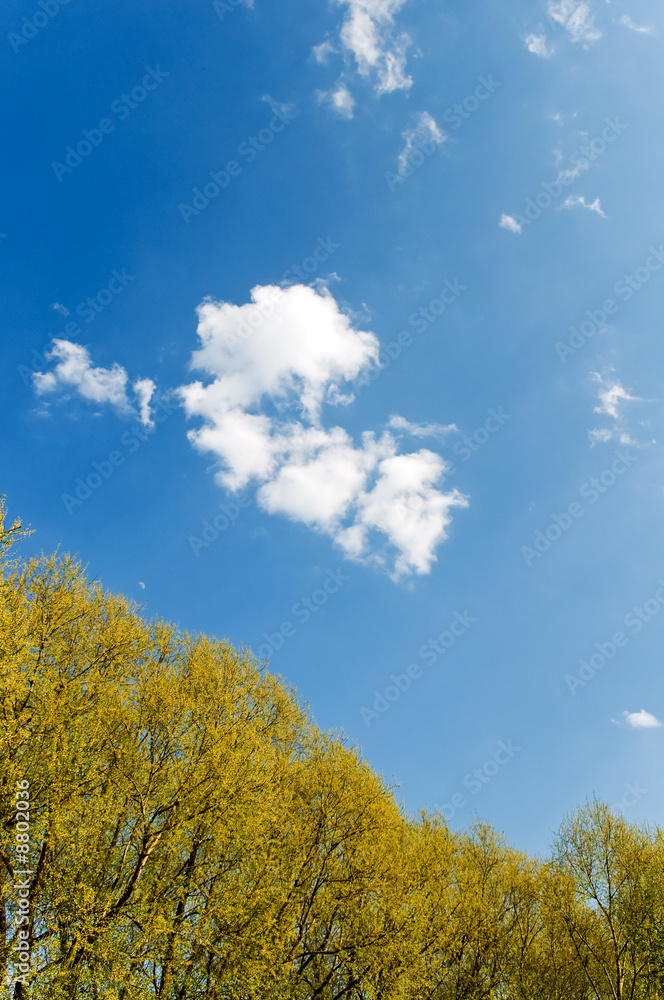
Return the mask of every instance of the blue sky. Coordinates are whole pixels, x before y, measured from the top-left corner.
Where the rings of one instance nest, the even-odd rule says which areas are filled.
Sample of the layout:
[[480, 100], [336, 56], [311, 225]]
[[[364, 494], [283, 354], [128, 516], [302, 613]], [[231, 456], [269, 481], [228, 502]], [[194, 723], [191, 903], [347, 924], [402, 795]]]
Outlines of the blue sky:
[[662, 209], [662, 10], [651, 0], [551, 0], [535, 4], [338, 0], [313, 7], [219, 0], [186, 5], [142, 1], [122, 10], [97, 3], [7, 3], [0, 63], [5, 87], [1, 277], [4, 306], [1, 484], [11, 511], [36, 529], [23, 551], [73, 550], [104, 585], [134, 598], [146, 611], [250, 647], [299, 692], [322, 728], [341, 731], [392, 784], [408, 810], [443, 808], [453, 828], [487, 818], [521, 848], [543, 852], [564, 814], [594, 792], [633, 819], [664, 823], [662, 760], [664, 599], [661, 304], [664, 292], [664, 213]]

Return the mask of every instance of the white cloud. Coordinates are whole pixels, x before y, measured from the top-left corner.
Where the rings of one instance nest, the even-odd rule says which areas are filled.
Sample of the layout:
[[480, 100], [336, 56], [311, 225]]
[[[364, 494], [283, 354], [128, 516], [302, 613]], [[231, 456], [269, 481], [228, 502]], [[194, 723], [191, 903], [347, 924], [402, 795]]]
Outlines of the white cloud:
[[530, 33], [524, 40], [527, 48], [530, 52], [544, 58], [550, 58], [553, 54], [553, 50], [547, 47], [547, 38], [542, 34]]
[[154, 426], [154, 422], [151, 417], [150, 410], [150, 404], [156, 388], [155, 383], [149, 378], [137, 379], [133, 384], [133, 389], [138, 401], [139, 407], [139, 416], [142, 424], [150, 428]]
[[398, 176], [405, 177], [411, 168], [409, 160], [414, 150], [432, 142], [436, 145], [441, 145], [448, 138], [439, 128], [434, 119], [428, 112], [419, 112], [416, 116], [416, 123], [414, 127], [407, 129], [402, 133], [402, 137], [406, 140], [405, 145], [398, 158]]
[[648, 26], [640, 26], [635, 23], [629, 15], [625, 14], [618, 19], [618, 23], [635, 32], [642, 33], [652, 33], [652, 28]]
[[446, 494], [434, 488], [447, 467], [439, 456], [429, 451], [423, 450], [413, 454], [391, 455], [378, 465], [378, 478], [373, 489], [358, 498], [358, 512], [354, 524], [341, 533], [337, 539], [350, 557], [360, 558], [369, 554], [369, 560], [380, 566], [386, 566], [386, 556], [381, 550], [368, 553], [372, 529], [387, 536], [398, 553], [391, 575], [397, 579], [412, 573], [423, 574], [428, 572], [435, 557], [435, 549], [447, 536], [447, 529], [451, 521], [451, 509], [455, 506], [467, 506], [467, 501], [456, 489]]
[[269, 94], [266, 93], [261, 97], [261, 101], [268, 104], [273, 111], [278, 112], [285, 116], [292, 114], [295, 110], [295, 105], [291, 102], [282, 102], [278, 101]]
[[598, 197], [591, 203], [586, 202], [585, 197], [580, 195], [578, 196], [569, 196], [562, 205], [561, 208], [581, 207], [600, 215], [603, 218], [607, 218], [601, 207], [600, 199]]
[[330, 56], [337, 53], [338, 51], [330, 42], [326, 41], [312, 48], [312, 52], [317, 62], [324, 65], [328, 63]]
[[[581, 173], [590, 168], [590, 160], [580, 160], [573, 168], [569, 168], [559, 172], [557, 179], [558, 182], [568, 182], [579, 177]], [[556, 150], [557, 160], [562, 159], [562, 156]]]
[[69, 310], [61, 303], [57, 302], [52, 305], [52, 308], [65, 318], [70, 315]]
[[593, 378], [599, 383], [598, 396], [600, 404], [594, 408], [594, 413], [605, 414], [617, 421], [622, 417], [620, 410], [622, 403], [640, 401], [638, 397], [633, 397], [624, 388], [618, 379], [610, 376], [604, 377], [598, 373], [592, 371]]
[[330, 105], [334, 111], [342, 117], [348, 119], [353, 118], [353, 111], [355, 104], [355, 100], [345, 84], [339, 83], [334, 90], [326, 91], [317, 91], [317, 95], [318, 103], [326, 103]]
[[[127, 392], [128, 375], [125, 369], [116, 362], [109, 368], [93, 367], [87, 348], [67, 340], [55, 339], [52, 347], [46, 354], [47, 359], [56, 362], [52, 371], [34, 373], [33, 378], [34, 389], [40, 397], [58, 392], [65, 393], [70, 389], [89, 401], [102, 404], [107, 403], [123, 414], [135, 413]], [[148, 379], [137, 380], [133, 387], [139, 403], [141, 422], [148, 426], [153, 426], [149, 414], [149, 404], [155, 385]]]
[[75, 390], [85, 399], [99, 403], [109, 403], [120, 410], [128, 411], [130, 406], [126, 391], [127, 381], [127, 372], [115, 362], [110, 368], [93, 367], [88, 350], [84, 347], [66, 340], [54, 339], [52, 348], [45, 355], [50, 360], [57, 360], [53, 372], [44, 373], [38, 372], [33, 377], [36, 392], [41, 395], [69, 387]]
[[499, 226], [513, 233], [518, 234], [522, 233], [522, 225], [513, 217], [507, 214], [503, 213], [499, 222]]
[[[573, 119], [577, 117], [578, 113], [577, 111], [566, 114], [558, 112], [549, 116], [551, 120], [555, 122], [558, 125], [562, 127], [565, 123], [567, 119]], [[556, 151], [559, 159], [562, 159], [562, 152]]]
[[658, 720], [655, 716], [643, 709], [638, 712], [631, 713], [624, 711], [622, 715], [625, 721], [630, 727], [639, 729], [646, 728], [656, 728], [662, 726], [662, 722]]
[[612, 430], [605, 428], [599, 428], [597, 429], [593, 429], [589, 431], [589, 435], [592, 447], [593, 446], [598, 443], [605, 443], [609, 441], [613, 438], [614, 434]]
[[387, 426], [392, 429], [402, 432], [411, 436], [423, 438], [428, 437], [443, 437], [452, 432], [459, 431], [455, 424], [446, 425], [432, 424], [416, 424], [399, 415], [392, 415], [389, 420]]
[[564, 26], [570, 35], [573, 42], [583, 41], [588, 42], [595, 41], [601, 37], [601, 32], [595, 27], [593, 14], [587, 2], [575, 0], [549, 0], [547, 11], [548, 15], [555, 22]]
[[[615, 438], [621, 444], [636, 447], [645, 447], [644, 443], [640, 444], [634, 440], [626, 428], [626, 418], [624, 412], [625, 403], [643, 402], [642, 398], [633, 396], [624, 388], [611, 368], [605, 376], [595, 372], [589, 373], [598, 384], [597, 397], [599, 401], [593, 412], [610, 418], [613, 424], [612, 428], [597, 428], [589, 431], [591, 446], [600, 443], [605, 443]], [[648, 424], [641, 423], [644, 428]]]
[[[218, 483], [234, 491], [254, 482], [258, 504], [271, 514], [280, 514], [331, 536], [350, 558], [380, 566], [394, 578], [428, 572], [447, 533], [453, 506], [467, 506], [467, 500], [456, 491], [444, 493], [437, 487], [447, 467], [442, 457], [427, 449], [400, 455], [398, 438], [388, 430], [362, 433], [360, 445], [341, 426], [323, 426], [324, 409], [350, 400], [339, 388], [378, 362], [379, 343], [373, 333], [354, 329], [328, 290], [295, 285], [284, 289], [259, 285], [251, 291], [251, 302], [241, 306], [207, 300], [198, 308], [200, 348], [192, 355], [192, 367], [207, 373], [211, 380], [182, 386], [179, 391], [188, 417], [201, 419], [201, 427], [188, 433], [195, 448], [214, 454], [219, 463]], [[450, 429], [432, 425], [417, 425], [393, 416], [388, 426], [420, 437]]]
[[337, 4], [348, 9], [339, 36], [345, 49], [354, 56], [360, 76], [372, 79], [376, 93], [380, 95], [398, 90], [407, 90], [412, 84], [412, 79], [406, 72], [406, 50], [412, 42], [406, 33], [396, 34], [394, 27], [394, 15], [400, 11], [407, 0], [336, 0]]

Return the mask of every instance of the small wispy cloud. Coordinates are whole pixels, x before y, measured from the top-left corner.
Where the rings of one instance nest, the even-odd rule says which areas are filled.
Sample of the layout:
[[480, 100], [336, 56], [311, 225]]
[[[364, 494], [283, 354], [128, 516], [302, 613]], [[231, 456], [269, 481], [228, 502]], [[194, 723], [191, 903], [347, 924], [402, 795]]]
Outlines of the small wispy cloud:
[[632, 438], [632, 434], [628, 431], [625, 410], [626, 404], [644, 402], [642, 398], [631, 395], [616, 376], [613, 368], [603, 375], [596, 372], [589, 373], [598, 384], [597, 395], [598, 404], [594, 407], [593, 412], [610, 419], [614, 423], [612, 427], [593, 428], [589, 432], [591, 446], [601, 443], [605, 443], [615, 439], [621, 444], [634, 447], [645, 447]]
[[601, 203], [598, 196], [593, 202], [586, 202], [585, 196], [579, 195], [577, 196], [569, 196], [561, 206], [561, 209], [579, 207], [594, 212], [604, 218], [608, 218], [601, 207]]
[[139, 407], [139, 417], [142, 424], [150, 428], [154, 427], [154, 422], [151, 416], [150, 404], [156, 389], [155, 383], [149, 378], [137, 379], [133, 384], [133, 389], [137, 399]]
[[268, 104], [273, 111], [279, 112], [284, 115], [291, 115], [295, 110], [295, 105], [291, 102], [281, 102], [277, 100], [269, 94], [267, 93], [261, 96], [261, 101]]
[[416, 150], [420, 150], [433, 142], [436, 145], [441, 145], [448, 138], [439, 128], [433, 117], [427, 112], [419, 112], [416, 116], [416, 124], [403, 132], [402, 136], [405, 140], [405, 145], [398, 158], [398, 173], [400, 177], [404, 177], [413, 170], [409, 162], [412, 155]]
[[429, 437], [438, 437], [442, 438], [450, 433], [458, 431], [458, 427], [454, 424], [444, 425], [429, 423], [419, 424], [410, 422], [404, 417], [397, 415], [392, 415], [389, 419], [387, 426], [397, 431], [400, 431], [414, 437], [424, 438]]
[[337, 54], [338, 50], [328, 41], [326, 41], [312, 48], [312, 52], [317, 62], [324, 65], [328, 63], [331, 55]]
[[599, 405], [595, 407], [593, 412], [607, 415], [618, 421], [621, 417], [621, 408], [624, 403], [640, 401], [639, 397], [632, 396], [622, 385], [619, 379], [608, 376], [603, 376], [596, 372], [591, 372], [592, 377], [599, 383], [598, 395]]
[[[74, 392], [89, 402], [112, 405], [122, 415], [137, 414], [128, 392], [128, 376], [126, 370], [116, 362], [109, 367], [93, 366], [88, 348], [67, 340], [54, 339], [50, 350], [46, 352], [46, 359], [55, 363], [50, 371], [33, 373], [33, 384], [36, 394], [41, 397], [57, 395], [67, 398], [68, 393]], [[138, 408], [139, 419], [145, 426], [152, 427], [149, 404], [156, 386], [150, 379], [138, 379], [132, 386]]]
[[528, 51], [542, 58], [550, 58], [553, 54], [553, 49], [549, 49], [547, 45], [547, 40], [544, 34], [531, 33], [525, 37], [524, 41]]
[[329, 105], [333, 111], [343, 118], [352, 119], [355, 104], [355, 100], [345, 84], [341, 83], [333, 89], [329, 91], [317, 91], [317, 99], [319, 104], [325, 103]]
[[601, 32], [595, 27], [593, 15], [589, 4], [583, 0], [550, 0], [547, 9], [548, 16], [555, 22], [563, 26], [569, 34], [573, 42], [590, 42], [595, 41], [601, 37]]
[[589, 435], [591, 443], [593, 446], [598, 443], [605, 443], [609, 441], [613, 438], [614, 434], [612, 430], [605, 428], [599, 428], [597, 429], [593, 429], [589, 431]]
[[52, 305], [53, 310], [57, 311], [61, 315], [64, 317], [70, 316], [69, 310], [61, 303], [57, 302]]
[[629, 712], [625, 711], [621, 714], [625, 723], [632, 728], [639, 729], [659, 728], [664, 724], [652, 714], [643, 709], [638, 712]]
[[[359, 75], [372, 81], [375, 93], [380, 95], [410, 88], [413, 82], [406, 70], [406, 51], [412, 43], [409, 35], [396, 29], [395, 18], [407, 0], [336, 0], [336, 5], [347, 8], [339, 37], [342, 51], [353, 56]], [[313, 50], [316, 59], [324, 64], [335, 49], [329, 42], [324, 42]]]
[[519, 234], [522, 233], [523, 227], [515, 218], [507, 214], [503, 213], [499, 222], [499, 226], [515, 234]]
[[639, 33], [652, 33], [652, 27], [648, 26], [640, 26], [635, 23], [629, 15], [625, 14], [618, 19], [617, 23], [624, 26], [630, 30]]

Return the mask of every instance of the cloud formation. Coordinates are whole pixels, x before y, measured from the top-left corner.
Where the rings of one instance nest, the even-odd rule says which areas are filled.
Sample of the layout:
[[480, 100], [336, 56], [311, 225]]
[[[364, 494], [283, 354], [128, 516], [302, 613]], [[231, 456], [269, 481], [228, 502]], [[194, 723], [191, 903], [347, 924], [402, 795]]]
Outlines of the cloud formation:
[[352, 119], [355, 100], [345, 84], [339, 82], [335, 88], [329, 91], [317, 91], [318, 104], [324, 103], [328, 104], [339, 116], [348, 119]]
[[395, 32], [394, 17], [405, 4], [406, 0], [336, 0], [337, 4], [348, 9], [340, 33], [340, 39], [345, 49], [353, 54], [359, 74], [372, 80], [376, 93], [380, 95], [398, 90], [408, 90], [413, 81], [406, 71], [406, 51], [412, 41], [406, 33]]
[[599, 196], [591, 203], [585, 201], [585, 196], [579, 195], [577, 196], [569, 196], [563, 203], [561, 208], [565, 208], [580, 207], [594, 212], [603, 218], [607, 218], [601, 207]]
[[573, 42], [583, 41], [588, 42], [595, 41], [601, 37], [601, 32], [595, 27], [593, 14], [588, 3], [583, 0], [549, 0], [547, 11], [549, 17], [555, 22], [565, 27]]
[[622, 713], [625, 722], [632, 728], [642, 729], [647, 728], [657, 728], [662, 726], [662, 722], [658, 720], [655, 716], [643, 709], [638, 712], [630, 713], [626, 711]]
[[625, 14], [620, 17], [617, 23], [626, 27], [630, 30], [639, 33], [652, 33], [652, 28], [648, 26], [640, 26], [635, 23], [629, 15]]
[[605, 377], [593, 371], [592, 375], [599, 384], [598, 394], [599, 405], [594, 408], [594, 412], [610, 416], [616, 420], [620, 419], [622, 403], [638, 401], [638, 397], [631, 396], [628, 391], [624, 389], [619, 379], [609, 376]]
[[523, 229], [522, 225], [513, 217], [507, 214], [503, 213], [499, 221], [499, 226], [515, 234], [521, 234]]
[[[87, 348], [67, 340], [55, 339], [51, 348], [45, 355], [48, 360], [56, 361], [54, 368], [47, 372], [36, 372], [33, 376], [33, 384], [37, 395], [44, 396], [74, 392], [90, 402], [112, 405], [120, 414], [137, 414], [128, 394], [128, 376], [126, 370], [116, 362], [110, 368], [94, 367]], [[132, 387], [138, 406], [138, 417], [145, 426], [153, 426], [150, 414], [150, 401], [156, 387], [151, 379], [139, 379]]]
[[426, 149], [432, 142], [436, 145], [441, 145], [448, 138], [439, 128], [433, 117], [427, 112], [419, 112], [416, 116], [416, 124], [403, 132], [402, 137], [405, 141], [405, 145], [398, 158], [398, 173], [400, 177], [405, 177], [411, 171], [410, 160], [412, 153], [416, 150]]
[[610, 418], [613, 424], [612, 428], [599, 428], [588, 431], [592, 445], [607, 442], [615, 438], [622, 444], [636, 447], [637, 443], [627, 431], [624, 410], [625, 404], [633, 402], [642, 402], [641, 398], [632, 396], [623, 386], [612, 369], [605, 375], [595, 372], [589, 373], [598, 384], [597, 394], [598, 404], [594, 408], [593, 412]]
[[179, 390], [187, 416], [200, 421], [200, 427], [189, 432], [189, 440], [198, 451], [213, 454], [219, 463], [217, 482], [232, 491], [255, 485], [258, 504], [269, 513], [282, 515], [332, 537], [349, 558], [381, 567], [395, 579], [428, 572], [436, 558], [436, 549], [446, 537], [453, 506], [467, 506], [467, 500], [456, 490], [444, 494], [438, 487], [447, 467], [441, 456], [427, 449], [401, 454], [400, 441], [405, 434], [422, 438], [450, 428], [412, 424], [395, 415], [379, 435], [365, 430], [359, 444], [340, 426], [323, 426], [329, 407], [344, 406], [353, 400], [348, 384], [378, 362], [379, 342], [373, 333], [355, 329], [328, 290], [296, 285], [285, 289], [259, 285], [251, 291], [251, 302], [240, 306], [206, 299], [198, 309], [200, 348], [192, 355], [191, 366], [209, 378], [182, 386]]
[[407, 0], [335, 0], [337, 5], [346, 9], [339, 34], [338, 47], [327, 40], [312, 48], [312, 54], [318, 63], [327, 65], [331, 56], [340, 52], [346, 64], [346, 70], [329, 91], [317, 91], [319, 103], [328, 102], [342, 117], [352, 118], [354, 100], [347, 86], [344, 78], [349, 75], [352, 62], [358, 74], [370, 82], [378, 96], [400, 90], [408, 90], [413, 82], [406, 69], [406, 53], [411, 43], [409, 35], [396, 29], [394, 18], [405, 4]]
[[543, 34], [531, 33], [524, 40], [527, 48], [530, 52], [544, 58], [550, 58], [553, 54], [553, 50], [548, 48], [546, 38]]

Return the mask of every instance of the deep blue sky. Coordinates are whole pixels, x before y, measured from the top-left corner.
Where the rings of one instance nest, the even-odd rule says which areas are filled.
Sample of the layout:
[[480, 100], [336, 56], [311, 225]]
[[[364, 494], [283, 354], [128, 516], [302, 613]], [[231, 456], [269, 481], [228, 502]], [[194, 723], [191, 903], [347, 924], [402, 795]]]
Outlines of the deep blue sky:
[[[312, 5], [139, 2], [123, 8], [75, 0], [42, 17], [37, 2], [5, 4], [0, 67], [4, 84], [0, 271], [4, 308], [1, 482], [11, 512], [37, 529], [23, 551], [73, 550], [103, 584], [193, 632], [206, 631], [256, 650], [285, 624], [286, 641], [270, 653], [270, 667], [296, 688], [322, 727], [342, 731], [392, 783], [410, 812], [444, 806], [453, 826], [486, 817], [522, 848], [542, 852], [564, 814], [592, 793], [624, 807], [628, 818], [664, 823], [662, 763], [664, 592], [662, 422], [664, 231], [662, 200], [662, 9], [654, 0], [477, 4], [359, 0]], [[445, 477], [405, 498], [385, 499], [379, 524], [409, 523], [408, 559], [433, 521], [417, 521], [421, 495], [434, 505], [456, 488], [465, 498], [418, 564], [399, 574], [385, 533], [370, 532], [357, 559], [339, 545], [376, 477], [325, 530], [316, 530], [313, 506], [336, 494], [335, 473], [326, 473], [313, 500], [300, 482], [277, 494], [276, 475], [295, 461], [294, 427], [323, 435], [340, 426], [358, 464], [370, 453], [363, 431], [379, 439], [396, 413], [413, 433], [387, 432], [401, 455], [424, 452]], [[245, 310], [213, 308], [216, 338], [248, 314], [255, 286], [282, 286], [277, 327], [267, 322], [243, 347], [245, 410], [287, 437], [269, 476], [251, 478], [234, 496], [223, 451], [197, 450], [187, 435], [215, 422], [213, 387], [195, 416], [177, 390], [194, 382], [231, 386], [229, 354], [194, 372], [199, 305], [207, 298]], [[278, 371], [297, 329], [302, 358], [331, 344], [322, 391], [356, 396], [341, 406], [325, 395], [319, 417], [304, 415], [298, 378], [282, 394], [256, 389], [259, 370]], [[180, 209], [232, 159], [237, 173], [197, 216]], [[625, 635], [614, 655], [582, 686], [569, 680], [617, 631]], [[411, 685], [376, 719], [363, 712], [411, 665]], [[95, 148], [68, 172], [53, 166], [106, 118]], [[242, 497], [239, 517], [203, 548], [203, 525]], [[418, 320], [447, 282], [462, 291], [432, 323]], [[109, 475], [81, 504], [66, 500], [96, 464]], [[363, 331], [367, 385], [343, 380]], [[331, 254], [303, 279], [283, 275], [322, 245]], [[406, 331], [400, 357], [372, 368], [371, 345], [394, 343]], [[459, 634], [444, 656], [423, 649], [454, 623]], [[151, 379], [155, 388], [142, 426], [135, 380]], [[253, 157], [241, 143], [286, 120]], [[529, 223], [528, 198], [546, 206], [545, 183], [554, 199]], [[560, 348], [585, 321], [585, 334], [569, 354]], [[425, 437], [421, 424], [458, 428]], [[467, 776], [498, 755], [477, 783]], [[306, 621], [304, 597], [321, 604]], [[651, 601], [640, 622], [626, 616]], [[613, 312], [597, 331], [606, 300]]]

